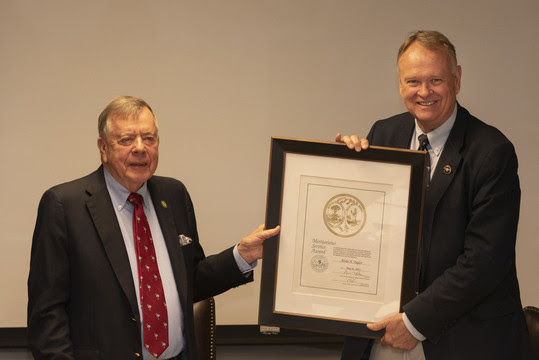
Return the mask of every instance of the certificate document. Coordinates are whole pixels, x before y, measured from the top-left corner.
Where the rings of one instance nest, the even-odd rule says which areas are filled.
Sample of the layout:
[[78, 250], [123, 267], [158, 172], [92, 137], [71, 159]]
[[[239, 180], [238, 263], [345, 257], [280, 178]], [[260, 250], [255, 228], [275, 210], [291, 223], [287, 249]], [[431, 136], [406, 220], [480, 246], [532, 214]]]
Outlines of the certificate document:
[[384, 223], [384, 214], [386, 198], [393, 188], [391, 184], [374, 183], [301, 175], [300, 180], [297, 233], [296, 238], [296, 254], [294, 270], [294, 292], [311, 292], [318, 290], [328, 290], [346, 294], [367, 294], [372, 295], [371, 299], [377, 299], [382, 290], [379, 285], [381, 266], [382, 235]]
[[410, 175], [410, 166], [333, 158], [289, 153], [286, 157], [286, 169], [283, 179], [283, 204], [281, 214], [281, 231], [278, 251], [279, 261], [277, 268], [275, 311], [288, 314], [301, 314], [340, 319], [375, 321], [398, 312], [400, 303], [400, 283], [402, 276], [402, 259], [404, 248], [404, 234], [402, 230], [405, 226]]

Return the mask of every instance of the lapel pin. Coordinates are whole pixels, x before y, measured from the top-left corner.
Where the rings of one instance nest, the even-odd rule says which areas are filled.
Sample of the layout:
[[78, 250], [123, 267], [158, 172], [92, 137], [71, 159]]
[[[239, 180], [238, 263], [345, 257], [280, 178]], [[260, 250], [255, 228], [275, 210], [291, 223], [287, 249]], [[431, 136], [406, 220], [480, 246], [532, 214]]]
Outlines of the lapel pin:
[[182, 234], [178, 236], [179, 242], [181, 246], [184, 246], [190, 244], [192, 241], [192, 239]]
[[167, 208], [167, 205], [165, 201], [163, 200], [161, 200], [161, 204], [163, 208]]
[[443, 169], [444, 174], [447, 175], [451, 174], [452, 170], [450, 165], [445, 165]]

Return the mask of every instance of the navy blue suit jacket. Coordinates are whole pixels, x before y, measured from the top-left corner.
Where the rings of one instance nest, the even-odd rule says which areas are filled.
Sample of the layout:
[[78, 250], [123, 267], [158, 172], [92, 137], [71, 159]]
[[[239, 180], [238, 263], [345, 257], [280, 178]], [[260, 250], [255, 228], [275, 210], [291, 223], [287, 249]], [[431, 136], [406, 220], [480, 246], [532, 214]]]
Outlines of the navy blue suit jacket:
[[[457, 116], [426, 193], [423, 212], [420, 274], [416, 297], [404, 306], [404, 311], [412, 323], [427, 339], [423, 343], [426, 359], [529, 359], [529, 351], [526, 326], [523, 316], [515, 264], [515, 245], [520, 203], [520, 189], [517, 171], [518, 163], [513, 145], [501, 132], [475, 118], [465, 109], [458, 104]], [[412, 114], [406, 113], [375, 122], [367, 137], [371, 145], [408, 149], [415, 124]], [[366, 341], [347, 339], [344, 354], [358, 353]]]

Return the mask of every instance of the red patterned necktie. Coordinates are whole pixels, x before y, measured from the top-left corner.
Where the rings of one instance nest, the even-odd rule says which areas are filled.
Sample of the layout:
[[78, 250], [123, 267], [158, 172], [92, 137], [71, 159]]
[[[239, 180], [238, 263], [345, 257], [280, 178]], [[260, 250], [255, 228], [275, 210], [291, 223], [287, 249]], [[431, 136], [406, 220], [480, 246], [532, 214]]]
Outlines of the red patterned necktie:
[[143, 331], [144, 345], [149, 352], [157, 359], [168, 347], [168, 317], [165, 298], [163, 288], [156, 257], [153, 241], [148, 223], [143, 207], [143, 199], [141, 195], [136, 193], [131, 193], [127, 199], [134, 205], [133, 218], [133, 230], [135, 246], [138, 261], [139, 287], [141, 305], [142, 309]]

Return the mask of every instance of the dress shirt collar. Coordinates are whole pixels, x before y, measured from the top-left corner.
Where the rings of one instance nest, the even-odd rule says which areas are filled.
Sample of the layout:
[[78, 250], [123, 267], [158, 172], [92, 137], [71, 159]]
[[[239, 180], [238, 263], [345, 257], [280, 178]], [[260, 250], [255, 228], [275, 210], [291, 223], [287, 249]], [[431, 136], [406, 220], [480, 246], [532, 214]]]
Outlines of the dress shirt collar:
[[[429, 142], [429, 149], [431, 149], [438, 158], [442, 150], [453, 126], [455, 122], [457, 113], [457, 106], [456, 104], [454, 110], [452, 114], [441, 126], [427, 134]], [[415, 123], [415, 130], [414, 139], [417, 143], [417, 138], [422, 134], [424, 134], [420, 128], [416, 118]], [[417, 149], [418, 145], [414, 147]]]
[[[111, 198], [113, 204], [117, 211], [122, 211], [127, 203], [131, 204], [126, 200], [131, 192], [122, 185], [104, 168], [104, 172], [105, 182]], [[141, 188], [136, 192], [143, 197], [144, 203], [145, 211], [149, 209], [148, 204], [150, 204], [151, 198], [147, 186], [147, 182], [145, 182]]]

